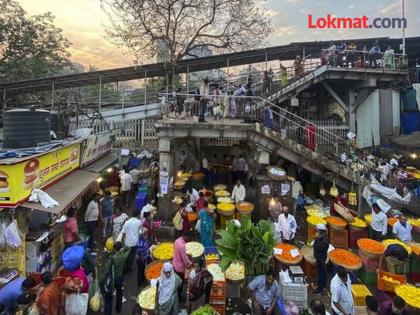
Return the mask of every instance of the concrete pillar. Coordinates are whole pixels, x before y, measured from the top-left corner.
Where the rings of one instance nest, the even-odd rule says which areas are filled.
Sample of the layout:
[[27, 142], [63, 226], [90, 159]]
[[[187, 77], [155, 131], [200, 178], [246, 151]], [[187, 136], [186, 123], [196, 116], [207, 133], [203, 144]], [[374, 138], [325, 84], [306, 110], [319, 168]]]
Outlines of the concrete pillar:
[[52, 84], [52, 88], [51, 101], [51, 108], [54, 108], [54, 101], [55, 89], [55, 85], [53, 80]]
[[187, 65], [186, 80], [186, 90], [187, 90], [186, 94], [189, 94], [189, 65]]
[[354, 110], [354, 106], [356, 97], [356, 93], [353, 89], [349, 89], [347, 92], [347, 103], [349, 111], [348, 116], [349, 114], [349, 125], [350, 131], [356, 134], [356, 113]]
[[[160, 139], [159, 142], [159, 191], [160, 195], [159, 202], [159, 208], [158, 217], [166, 224], [171, 224], [173, 215], [172, 206], [171, 199], [172, 201], [172, 194], [169, 188], [170, 177], [173, 176], [173, 159], [171, 149], [171, 139]], [[166, 180], [168, 184], [167, 192], [162, 191], [162, 184], [166, 184]]]
[[145, 70], [144, 87], [144, 102], [145, 110], [145, 114], [147, 114], [147, 70]]

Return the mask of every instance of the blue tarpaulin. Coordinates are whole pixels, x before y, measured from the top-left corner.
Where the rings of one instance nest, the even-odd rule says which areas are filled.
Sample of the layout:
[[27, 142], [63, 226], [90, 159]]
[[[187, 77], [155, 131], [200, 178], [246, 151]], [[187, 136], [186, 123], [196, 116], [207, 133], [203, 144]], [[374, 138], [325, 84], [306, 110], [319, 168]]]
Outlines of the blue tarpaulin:
[[418, 112], [414, 112], [410, 113], [403, 113], [401, 114], [402, 126], [403, 134], [409, 134], [416, 131], [420, 131], [420, 113]]
[[412, 88], [410, 88], [403, 92], [402, 95], [403, 110], [406, 111], [417, 111], [418, 109], [416, 97], [416, 90], [415, 90]]

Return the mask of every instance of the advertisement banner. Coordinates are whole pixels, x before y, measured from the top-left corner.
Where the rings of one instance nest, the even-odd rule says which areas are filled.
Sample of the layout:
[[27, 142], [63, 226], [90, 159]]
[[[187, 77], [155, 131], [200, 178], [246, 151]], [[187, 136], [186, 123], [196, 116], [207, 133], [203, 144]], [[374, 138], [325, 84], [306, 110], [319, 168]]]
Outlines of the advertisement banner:
[[95, 135], [90, 135], [84, 144], [83, 153], [81, 161], [81, 165], [82, 167], [87, 165], [98, 159], [110, 151], [112, 146], [112, 142], [109, 131], [108, 133], [99, 134]]
[[18, 159], [16, 163], [10, 164], [0, 164], [0, 206], [13, 207], [17, 205], [29, 197], [33, 188], [42, 188], [56, 181], [79, 167], [80, 163], [80, 143], [76, 143], [36, 156], [23, 159]]

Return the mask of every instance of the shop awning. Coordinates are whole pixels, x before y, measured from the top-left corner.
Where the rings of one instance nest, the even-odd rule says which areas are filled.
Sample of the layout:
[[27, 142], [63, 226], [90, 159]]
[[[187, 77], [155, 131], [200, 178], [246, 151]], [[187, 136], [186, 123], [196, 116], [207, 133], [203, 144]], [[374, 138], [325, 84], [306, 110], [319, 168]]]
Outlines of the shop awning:
[[112, 164], [116, 161], [118, 160], [118, 156], [114, 153], [109, 153], [95, 162], [82, 169], [92, 172], [99, 173]]
[[87, 191], [95, 181], [99, 174], [83, 170], [77, 170], [60, 181], [43, 191], [49, 194], [50, 197], [57, 201], [60, 205], [50, 208], [45, 208], [39, 203], [30, 202], [28, 201], [20, 205], [26, 208], [49, 212], [55, 214], [59, 214], [64, 211], [68, 209], [72, 204], [72, 202]]

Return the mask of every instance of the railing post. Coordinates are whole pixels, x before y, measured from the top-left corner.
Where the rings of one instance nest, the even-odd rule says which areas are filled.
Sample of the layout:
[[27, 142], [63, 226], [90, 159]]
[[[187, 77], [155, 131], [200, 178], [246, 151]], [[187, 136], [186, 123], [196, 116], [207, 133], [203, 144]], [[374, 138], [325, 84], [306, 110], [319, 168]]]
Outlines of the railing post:
[[144, 87], [144, 99], [145, 113], [146, 115], [147, 109], [147, 70], [145, 70], [145, 74]]
[[100, 74], [99, 79], [99, 93], [98, 106], [98, 110], [100, 114], [101, 111], [101, 107], [102, 103], [101, 105], [102, 99], [102, 77]]
[[145, 118], [141, 120], [141, 146], [144, 147], [144, 139], [145, 133], [144, 135], [145, 131]]

